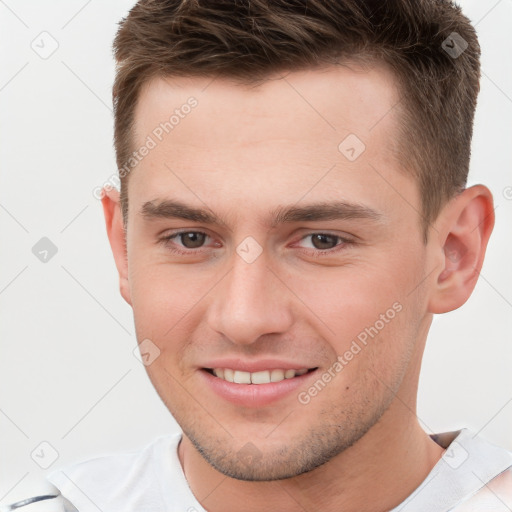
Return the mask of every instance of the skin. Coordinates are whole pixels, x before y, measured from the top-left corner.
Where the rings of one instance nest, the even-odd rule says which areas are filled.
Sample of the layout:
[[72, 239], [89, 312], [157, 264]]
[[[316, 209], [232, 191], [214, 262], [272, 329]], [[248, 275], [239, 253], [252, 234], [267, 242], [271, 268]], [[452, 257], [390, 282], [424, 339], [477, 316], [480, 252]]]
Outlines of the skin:
[[[125, 233], [117, 190], [104, 190], [103, 204], [107, 230], [119, 274], [121, 295], [133, 308], [138, 341], [149, 338], [162, 352], [146, 369], [159, 395], [184, 431], [178, 454], [190, 487], [207, 511], [262, 511], [271, 502], [275, 510], [385, 511], [399, 504], [423, 481], [444, 452], [422, 429], [416, 414], [416, 395], [422, 355], [433, 315], [461, 307], [475, 286], [494, 221], [492, 195], [482, 184], [467, 189], [447, 202], [429, 231], [428, 244], [423, 243], [420, 194], [416, 182], [400, 165], [393, 150], [400, 116], [399, 95], [392, 75], [383, 66], [365, 70], [354, 65], [292, 72], [249, 88], [223, 79], [183, 78], [154, 79], [142, 89], [136, 112], [134, 147], [140, 147], [153, 130], [192, 95], [199, 103], [131, 172], [128, 184], [129, 209]], [[237, 406], [219, 397], [203, 384], [200, 367], [213, 358], [228, 356], [253, 360], [273, 357], [318, 367], [315, 378], [307, 377], [300, 391], [305, 391], [347, 351], [358, 334], [374, 324], [396, 302], [402, 308], [354, 358], [307, 404], [301, 404], [294, 392], [275, 403], [256, 408]], [[297, 206], [338, 199], [376, 210], [379, 218], [300, 221], [270, 226], [271, 212], [278, 207]], [[146, 218], [140, 213], [144, 203], [172, 198], [216, 214], [224, 223], [209, 224], [174, 218]], [[337, 148], [351, 132], [365, 142], [366, 150], [352, 163]], [[249, 235], [263, 248], [257, 260], [248, 264], [235, 249]], [[178, 230], [199, 231], [208, 235], [197, 249], [178, 237], [166, 243], [160, 239]], [[319, 250], [310, 235], [325, 232], [334, 236]], [[189, 252], [184, 255], [171, 252], [174, 247]], [[340, 245], [336, 235], [351, 241]]]

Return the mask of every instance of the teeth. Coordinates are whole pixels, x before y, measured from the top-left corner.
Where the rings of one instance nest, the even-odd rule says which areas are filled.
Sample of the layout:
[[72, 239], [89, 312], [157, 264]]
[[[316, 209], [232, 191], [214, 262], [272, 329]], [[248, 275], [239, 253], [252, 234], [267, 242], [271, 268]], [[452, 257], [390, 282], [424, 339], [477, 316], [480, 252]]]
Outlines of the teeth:
[[251, 382], [251, 373], [243, 371], [234, 371], [234, 382], [240, 384], [250, 384]]
[[285, 371], [283, 370], [277, 369], [271, 371], [270, 378], [271, 382], [278, 382], [284, 380], [285, 376]]
[[258, 371], [260, 372], [255, 372], [250, 374], [251, 379], [251, 383], [256, 384], [261, 384], [270, 383], [270, 372], [268, 371]]
[[308, 368], [297, 369], [299, 370], [290, 369], [286, 370], [280, 369], [267, 370], [255, 372], [250, 372], [235, 370], [227, 368], [214, 368], [213, 372], [215, 376], [229, 382], [233, 382], [239, 384], [265, 384], [283, 381], [284, 380], [303, 375], [308, 372]]
[[216, 369], [214, 370], [213, 371], [215, 376], [219, 377], [220, 378], [224, 379], [224, 369]]

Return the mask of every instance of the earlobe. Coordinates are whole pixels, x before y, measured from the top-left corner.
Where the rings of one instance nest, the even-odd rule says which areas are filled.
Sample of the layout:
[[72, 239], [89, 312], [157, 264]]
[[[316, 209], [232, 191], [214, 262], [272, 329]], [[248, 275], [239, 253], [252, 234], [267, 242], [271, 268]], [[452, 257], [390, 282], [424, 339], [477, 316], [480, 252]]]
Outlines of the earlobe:
[[476, 185], [465, 190], [447, 204], [439, 216], [436, 226], [439, 237], [439, 250], [443, 252], [442, 261], [442, 266], [436, 274], [436, 281], [429, 303], [429, 312], [434, 313], [444, 313], [459, 308], [468, 300], [475, 286], [483, 264], [487, 244], [494, 225], [494, 212], [492, 194], [484, 185]]
[[113, 254], [117, 270], [118, 270], [120, 291], [123, 298], [131, 305], [131, 298], [128, 275], [128, 267], [126, 241], [126, 235], [121, 212], [119, 191], [113, 188], [108, 187], [104, 187], [102, 191], [102, 202], [107, 232], [109, 241]]

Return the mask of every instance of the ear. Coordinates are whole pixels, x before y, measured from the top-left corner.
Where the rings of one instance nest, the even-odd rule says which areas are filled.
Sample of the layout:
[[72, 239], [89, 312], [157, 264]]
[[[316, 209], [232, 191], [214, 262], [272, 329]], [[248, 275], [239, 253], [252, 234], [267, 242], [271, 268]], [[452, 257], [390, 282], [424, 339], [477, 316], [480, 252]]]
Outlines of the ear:
[[434, 313], [444, 313], [459, 308], [468, 300], [476, 284], [483, 264], [486, 247], [494, 225], [494, 211], [492, 195], [488, 188], [482, 185], [477, 185], [466, 189], [448, 203], [439, 215], [431, 235], [437, 233], [436, 238], [438, 249], [442, 252], [441, 259], [442, 264], [436, 274], [436, 281], [429, 302], [429, 312]]
[[132, 305], [128, 276], [128, 265], [126, 245], [126, 235], [123, 223], [120, 202], [120, 195], [118, 190], [112, 187], [104, 187], [102, 190], [102, 202], [107, 232], [108, 237], [119, 276], [120, 291], [122, 296], [128, 304]]

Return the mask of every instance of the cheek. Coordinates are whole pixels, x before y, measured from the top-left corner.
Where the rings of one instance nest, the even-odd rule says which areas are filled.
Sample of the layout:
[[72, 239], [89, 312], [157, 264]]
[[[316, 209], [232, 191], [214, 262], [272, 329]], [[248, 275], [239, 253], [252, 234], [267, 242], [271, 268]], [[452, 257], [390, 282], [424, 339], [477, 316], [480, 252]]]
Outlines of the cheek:
[[130, 272], [130, 289], [136, 326], [142, 330], [150, 330], [155, 337], [161, 338], [197, 306], [201, 298], [210, 287], [210, 275], [187, 268], [154, 261], [151, 257], [145, 258], [143, 254], [134, 254], [131, 261]]
[[317, 318], [325, 328], [326, 338], [331, 339], [341, 347], [347, 342], [369, 327], [378, 322], [377, 328], [382, 331], [384, 321], [386, 326], [395, 317], [396, 309], [400, 309], [399, 305], [392, 306], [397, 302], [402, 303], [404, 294], [401, 290], [401, 283], [393, 279], [379, 269], [372, 273], [365, 271], [347, 268], [337, 269], [329, 268], [303, 278], [295, 279], [292, 288], [296, 294]]
[[[341, 356], [353, 366], [358, 367], [372, 360], [379, 366], [402, 360], [404, 354], [409, 353], [413, 344], [421, 312], [421, 303], [418, 299], [417, 276], [422, 274], [421, 263], [409, 257], [405, 262], [387, 255], [382, 264], [365, 265], [318, 269], [304, 277], [290, 279], [291, 287], [307, 308], [302, 307], [304, 314], [325, 338], [337, 356]], [[411, 261], [417, 262], [412, 266]]]
[[185, 379], [192, 374], [187, 351], [195, 334], [201, 329], [205, 317], [204, 304], [202, 300], [218, 279], [217, 274], [210, 271], [201, 272], [189, 266], [173, 266], [163, 263], [145, 261], [134, 257], [130, 275], [130, 282], [135, 329], [138, 343], [148, 339], [158, 347], [159, 356], [151, 365], [146, 368], [155, 385], [157, 380], [163, 382], [169, 380], [169, 385], [173, 384], [172, 376]]

